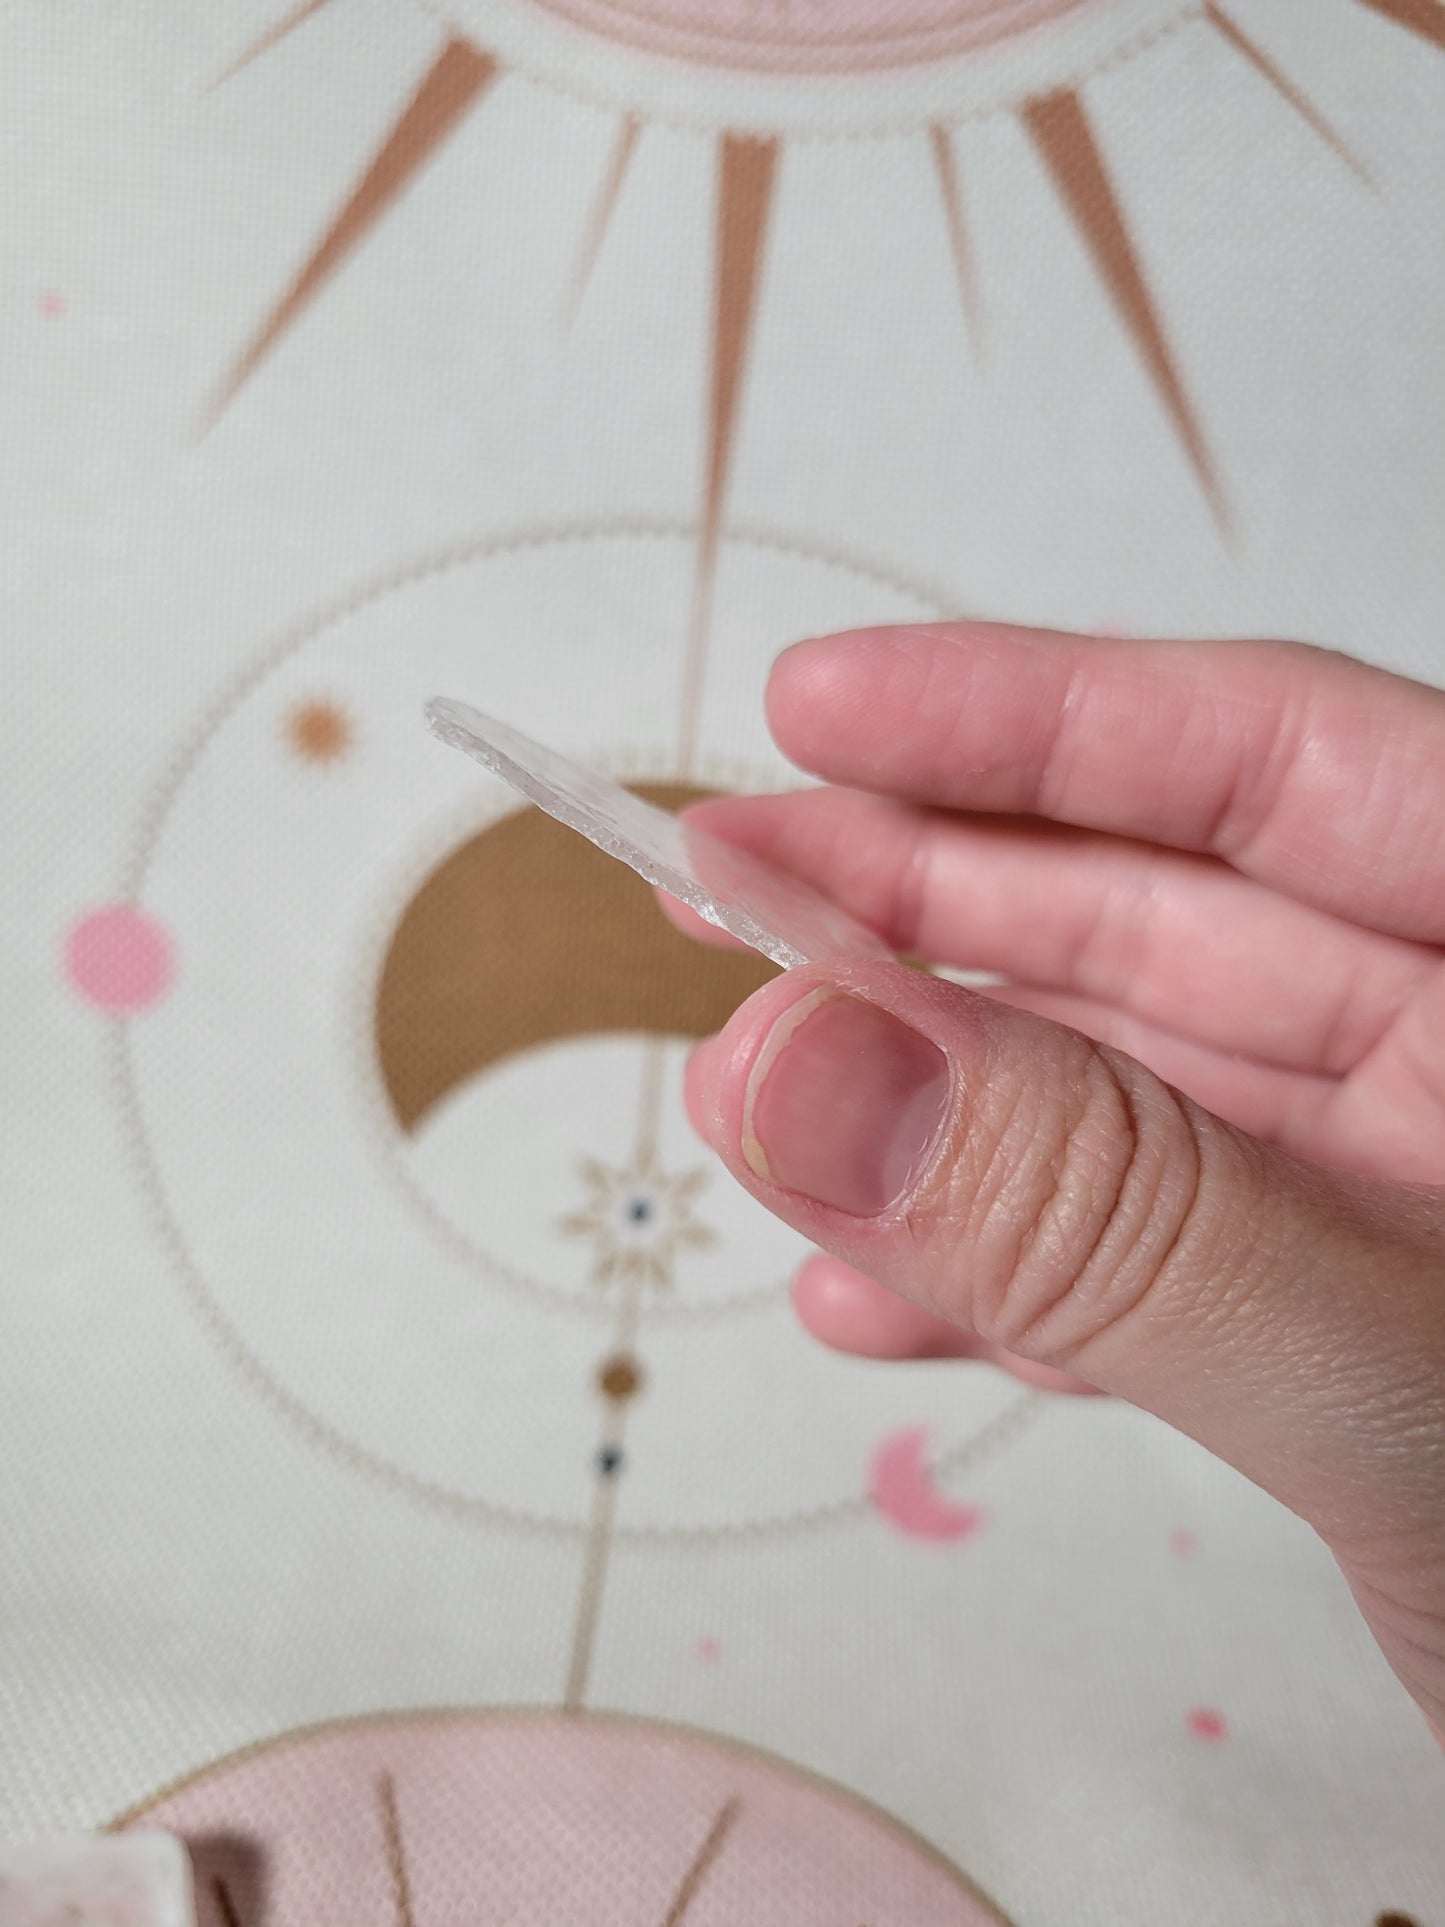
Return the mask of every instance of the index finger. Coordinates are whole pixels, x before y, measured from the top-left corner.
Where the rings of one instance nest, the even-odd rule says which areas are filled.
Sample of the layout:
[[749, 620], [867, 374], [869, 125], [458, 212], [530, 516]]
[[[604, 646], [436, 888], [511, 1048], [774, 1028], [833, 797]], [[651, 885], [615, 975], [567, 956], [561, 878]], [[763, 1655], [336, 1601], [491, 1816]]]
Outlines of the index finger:
[[1217, 856], [1297, 899], [1389, 933], [1431, 943], [1445, 942], [1445, 694], [1329, 651], [1277, 642], [1128, 642], [963, 622], [949, 625], [869, 630], [801, 643], [778, 658], [767, 693], [770, 724], [783, 752], [828, 781], [938, 807], [1029, 814]]

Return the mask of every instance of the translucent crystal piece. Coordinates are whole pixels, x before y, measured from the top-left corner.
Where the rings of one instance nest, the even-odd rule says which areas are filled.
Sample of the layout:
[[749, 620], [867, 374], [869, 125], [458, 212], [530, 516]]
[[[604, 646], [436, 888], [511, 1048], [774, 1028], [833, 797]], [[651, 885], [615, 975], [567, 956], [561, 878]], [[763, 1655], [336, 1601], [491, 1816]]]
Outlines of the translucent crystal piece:
[[892, 956], [879, 937], [805, 884], [631, 794], [622, 787], [461, 702], [438, 697], [426, 706], [427, 725], [440, 740], [470, 755], [542, 809], [717, 925], [786, 968], [805, 963]]

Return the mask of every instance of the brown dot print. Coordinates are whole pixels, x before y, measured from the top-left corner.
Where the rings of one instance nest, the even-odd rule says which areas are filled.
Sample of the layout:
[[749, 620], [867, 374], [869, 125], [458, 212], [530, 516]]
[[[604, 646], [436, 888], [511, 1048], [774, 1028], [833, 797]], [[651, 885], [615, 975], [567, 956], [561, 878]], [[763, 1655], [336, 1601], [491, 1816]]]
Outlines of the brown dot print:
[[354, 739], [353, 727], [347, 713], [339, 706], [324, 699], [300, 703], [288, 713], [285, 723], [285, 737], [290, 750], [303, 761], [323, 765], [338, 761], [351, 746]]
[[1386, 1911], [1377, 1916], [1374, 1923], [1374, 1927], [1418, 1927], [1418, 1924], [1412, 1916], [1396, 1911]]
[[[467, 1080], [512, 1053], [570, 1037], [623, 1032], [698, 1039], [719, 1029], [744, 999], [777, 971], [758, 954], [706, 948], [681, 934], [664, 917], [641, 878], [538, 809], [527, 808], [508, 814], [456, 850], [423, 882], [399, 920], [381, 974], [375, 1012], [377, 1057], [393, 1113], [403, 1131], [413, 1133], [432, 1107]], [[635, 793], [664, 808], [675, 810], [706, 792], [677, 784], [638, 784]]]
[[598, 1370], [598, 1385], [605, 1397], [614, 1402], [624, 1402], [635, 1396], [641, 1388], [644, 1379], [640, 1368], [629, 1355], [619, 1354], [607, 1359]]

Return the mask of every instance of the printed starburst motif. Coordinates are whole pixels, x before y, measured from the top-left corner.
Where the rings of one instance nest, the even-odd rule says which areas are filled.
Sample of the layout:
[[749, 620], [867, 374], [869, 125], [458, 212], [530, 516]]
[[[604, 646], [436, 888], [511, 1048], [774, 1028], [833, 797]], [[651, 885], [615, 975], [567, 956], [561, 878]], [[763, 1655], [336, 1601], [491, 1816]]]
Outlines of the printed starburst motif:
[[[936, 58], [954, 61], [1006, 39], [1042, 34], [1084, 9], [1079, 0], [857, 0], [587, 0], [539, 0], [544, 9], [583, 29], [684, 62], [793, 74], [795, 85], [811, 90], [828, 73], [896, 70]], [[1222, 533], [1233, 526], [1225, 484], [1131, 215], [1129, 182], [1119, 178], [1088, 72], [1056, 74], [1008, 105], [1134, 350], [1134, 355]], [[699, 519], [688, 692], [698, 683], [753, 328], [763, 296], [773, 207], [791, 139], [782, 125], [754, 126], [748, 116], [717, 127], [707, 445]], [[502, 50], [449, 23], [432, 61], [363, 165], [308, 256], [262, 316], [212, 395], [205, 419], [216, 420], [362, 244], [393, 211], [425, 164], [476, 114], [488, 111], [515, 79]], [[1236, 12], [1240, 0], [1159, 0], [1158, 31], [1135, 37], [1141, 51], [1167, 32], [1188, 30], [1220, 41], [1363, 187], [1374, 186], [1368, 168], [1321, 108]], [[923, 118], [916, 131], [931, 153], [942, 220], [938, 236], [954, 259], [964, 326], [979, 346], [987, 332], [968, 201], [967, 135], [976, 117], [940, 100], [937, 118]], [[581, 232], [563, 311], [576, 315], [638, 152], [655, 118], [643, 105], [621, 106]], [[1355, 5], [1445, 52], [1445, 0], [1355, 0]], [[329, 0], [295, 0], [217, 76], [224, 80], [283, 42], [329, 4]], [[449, 17], [458, 8], [427, 0], [426, 12]]]
[[715, 1233], [693, 1215], [693, 1202], [710, 1176], [704, 1167], [668, 1175], [650, 1157], [641, 1157], [617, 1168], [592, 1159], [583, 1160], [579, 1170], [589, 1193], [585, 1205], [561, 1220], [563, 1234], [588, 1240], [594, 1248], [593, 1276], [598, 1285], [616, 1282], [649, 1284], [665, 1290], [673, 1284], [675, 1260], [682, 1249], [703, 1247], [714, 1241]]

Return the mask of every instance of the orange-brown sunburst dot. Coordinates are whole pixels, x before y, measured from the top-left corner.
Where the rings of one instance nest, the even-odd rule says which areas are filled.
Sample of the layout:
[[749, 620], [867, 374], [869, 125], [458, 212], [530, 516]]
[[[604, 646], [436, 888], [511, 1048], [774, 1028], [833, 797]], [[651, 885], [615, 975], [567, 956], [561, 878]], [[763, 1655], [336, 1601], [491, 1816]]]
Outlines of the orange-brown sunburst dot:
[[344, 755], [353, 742], [354, 732], [350, 718], [341, 707], [330, 701], [316, 700], [299, 704], [288, 713], [285, 726], [286, 739], [291, 750], [305, 761], [321, 764], [334, 762]]

